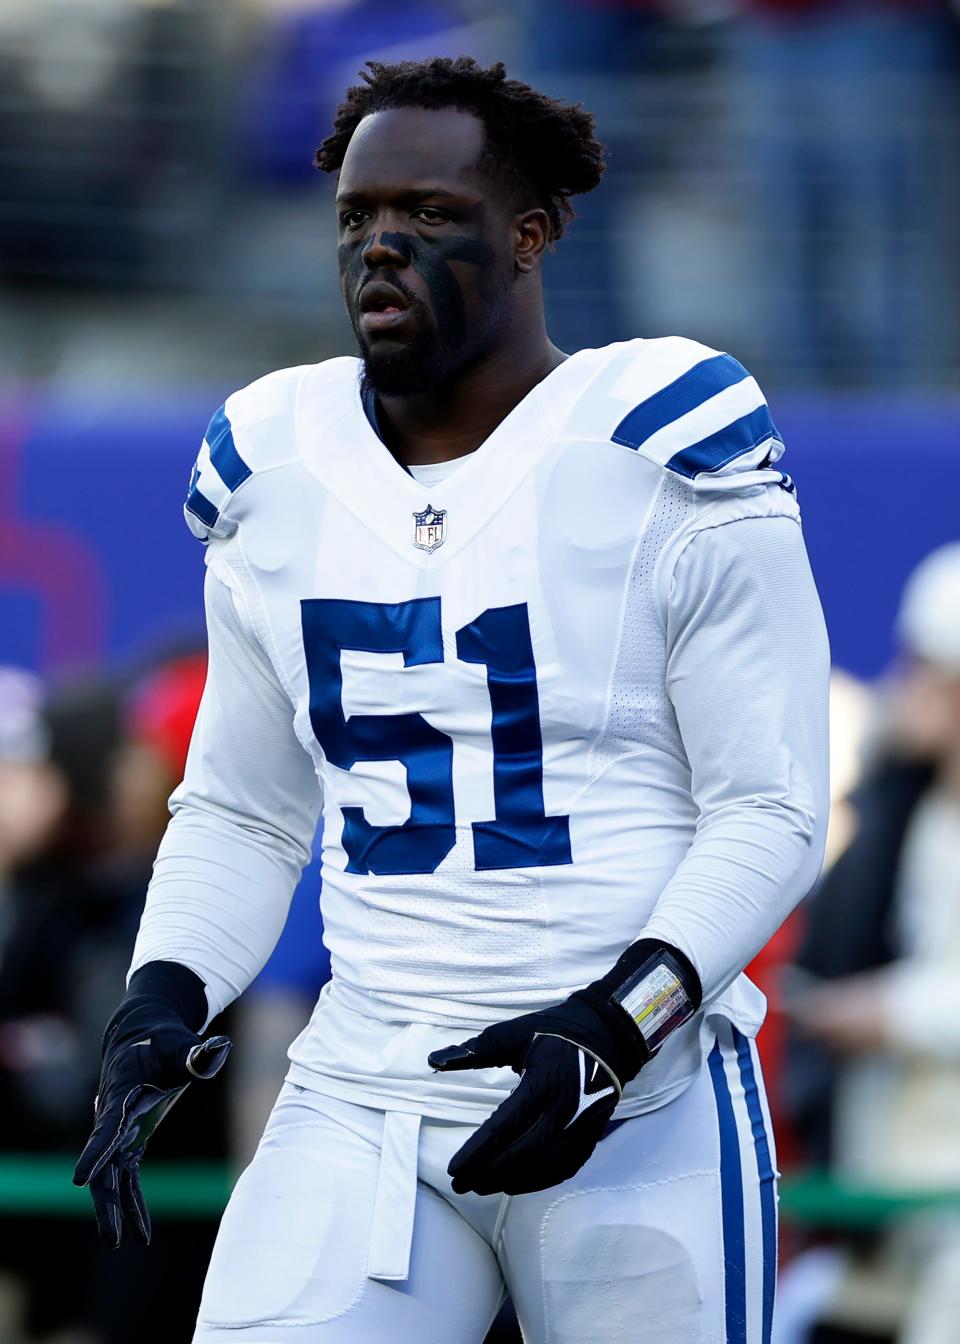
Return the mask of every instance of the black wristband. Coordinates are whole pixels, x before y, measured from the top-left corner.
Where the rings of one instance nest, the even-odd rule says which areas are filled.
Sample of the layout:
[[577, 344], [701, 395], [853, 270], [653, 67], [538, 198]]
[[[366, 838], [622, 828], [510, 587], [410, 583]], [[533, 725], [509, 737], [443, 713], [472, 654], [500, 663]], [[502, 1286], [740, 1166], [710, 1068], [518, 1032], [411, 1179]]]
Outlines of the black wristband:
[[648, 1058], [656, 1052], [670, 1033], [694, 1015], [702, 1003], [702, 986], [698, 974], [687, 956], [677, 948], [652, 939], [641, 939], [627, 948], [609, 973], [588, 987], [592, 995], [600, 995], [628, 1018], [635, 1033], [641, 1038]]
[[682, 973], [681, 977], [684, 987], [696, 1010], [702, 1002], [702, 988], [697, 971], [686, 955], [676, 947], [653, 939], [641, 939], [629, 946], [607, 974], [593, 983], [592, 988], [596, 988], [607, 997], [611, 997], [649, 961], [662, 953], [667, 953], [674, 959]]
[[107, 1028], [108, 1033], [146, 1002], [162, 1001], [170, 1006], [172, 1013], [194, 1032], [200, 1032], [210, 1014], [204, 983], [197, 974], [177, 962], [155, 961], [138, 968], [131, 976], [127, 990]]

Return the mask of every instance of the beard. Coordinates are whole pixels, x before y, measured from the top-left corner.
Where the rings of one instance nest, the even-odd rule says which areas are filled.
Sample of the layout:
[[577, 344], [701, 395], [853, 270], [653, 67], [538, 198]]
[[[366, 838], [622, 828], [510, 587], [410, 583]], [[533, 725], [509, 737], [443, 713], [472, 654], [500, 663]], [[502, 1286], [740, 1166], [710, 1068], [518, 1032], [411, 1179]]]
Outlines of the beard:
[[423, 329], [410, 343], [388, 350], [375, 348], [367, 344], [358, 330], [357, 335], [363, 367], [362, 382], [364, 388], [384, 397], [416, 396], [439, 386], [458, 366], [457, 353], [444, 346], [433, 327]]

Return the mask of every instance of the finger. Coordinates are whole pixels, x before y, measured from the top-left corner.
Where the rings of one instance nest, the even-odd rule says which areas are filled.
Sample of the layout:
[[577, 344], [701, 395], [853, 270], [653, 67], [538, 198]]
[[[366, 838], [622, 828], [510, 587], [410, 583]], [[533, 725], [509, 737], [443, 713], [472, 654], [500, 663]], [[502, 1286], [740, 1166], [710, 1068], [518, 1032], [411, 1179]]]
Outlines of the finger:
[[89, 1186], [94, 1207], [97, 1229], [101, 1242], [110, 1249], [118, 1249], [121, 1239], [121, 1211], [119, 1205], [117, 1171], [114, 1164], [110, 1163], [103, 1167], [90, 1179]]
[[476, 1036], [465, 1041], [433, 1052], [428, 1057], [428, 1063], [440, 1072], [467, 1069], [511, 1066], [518, 1067], [533, 1035], [533, 1028], [528, 1025], [522, 1017], [487, 1027]]
[[576, 1175], [588, 1159], [592, 1150], [572, 1150], [562, 1149], [547, 1149], [540, 1160], [533, 1164], [529, 1161], [513, 1162], [489, 1174], [489, 1180], [495, 1182], [494, 1188], [488, 1191], [484, 1189], [477, 1193], [501, 1193], [511, 1196], [537, 1192], [555, 1187]]
[[94, 1131], [81, 1153], [76, 1163], [72, 1179], [74, 1185], [80, 1187], [87, 1185], [91, 1177], [101, 1164], [102, 1159], [110, 1140]]
[[434, 1070], [443, 1072], [477, 1068], [482, 1067], [473, 1048], [476, 1038], [472, 1038], [465, 1042], [433, 1051], [428, 1056], [428, 1063]]
[[570, 1126], [565, 1127], [556, 1112], [550, 1109], [529, 1129], [478, 1167], [472, 1167], [466, 1174], [470, 1184], [462, 1189], [463, 1175], [453, 1186], [455, 1192], [464, 1193], [467, 1187], [482, 1195], [502, 1193], [512, 1196], [551, 1188], [573, 1177], [587, 1162], [604, 1133], [613, 1110], [613, 1103], [599, 1103]]
[[179, 1092], [166, 1093], [149, 1084], [142, 1084], [132, 1088], [110, 1105], [94, 1126], [94, 1130], [77, 1163], [73, 1179], [75, 1185], [89, 1184], [104, 1166], [113, 1159], [119, 1149], [128, 1148], [133, 1143], [142, 1146]]
[[130, 1166], [123, 1168], [120, 1173], [120, 1202], [124, 1220], [139, 1242], [145, 1246], [150, 1245], [151, 1235], [151, 1222], [149, 1213], [141, 1188], [139, 1162], [133, 1162]]
[[222, 1067], [232, 1047], [232, 1043], [227, 1036], [219, 1035], [207, 1039], [190, 1050], [186, 1059], [186, 1069], [191, 1076], [202, 1079], [212, 1078]]
[[78, 1186], [87, 1185], [110, 1158], [118, 1145], [121, 1135], [122, 1108], [112, 1109], [99, 1117], [89, 1138], [77, 1161], [73, 1177], [73, 1183]]
[[590, 1117], [589, 1124], [577, 1128], [575, 1134], [567, 1129], [551, 1135], [536, 1136], [536, 1141], [528, 1147], [524, 1139], [523, 1150], [512, 1149], [508, 1160], [487, 1172], [488, 1178], [497, 1180], [499, 1190], [508, 1195], [530, 1193], [553, 1187], [571, 1178], [578, 1173], [592, 1155], [606, 1128], [610, 1116], [605, 1113]]
[[457, 1151], [448, 1165], [448, 1173], [455, 1181], [454, 1189], [459, 1190], [459, 1183], [466, 1181], [468, 1189], [474, 1175], [490, 1163], [537, 1123], [543, 1115], [543, 1108], [536, 1089], [525, 1076], [511, 1094]]
[[469, 1189], [482, 1196], [505, 1192], [514, 1193], [514, 1186], [530, 1179], [531, 1169], [540, 1165], [539, 1155], [556, 1133], [556, 1119], [548, 1113], [539, 1115], [530, 1126], [514, 1140], [501, 1147], [490, 1147], [476, 1154], [451, 1182], [454, 1193], [466, 1193]]

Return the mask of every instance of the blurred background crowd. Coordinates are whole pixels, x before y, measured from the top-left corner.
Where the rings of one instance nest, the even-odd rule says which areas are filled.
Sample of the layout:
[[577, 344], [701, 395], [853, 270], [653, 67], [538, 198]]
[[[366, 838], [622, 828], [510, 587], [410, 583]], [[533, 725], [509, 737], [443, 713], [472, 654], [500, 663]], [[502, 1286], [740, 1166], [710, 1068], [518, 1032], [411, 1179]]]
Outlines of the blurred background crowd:
[[763, 382], [790, 455], [837, 664], [832, 718], [834, 802], [827, 867], [819, 886], [754, 967], [773, 1009], [762, 1040], [786, 1176], [778, 1344], [960, 1344], [960, 590], [960, 10], [943, 0], [372, 0], [0, 0], [0, 1344], [171, 1344], [187, 1340], [218, 1207], [230, 1177], [249, 1154], [284, 1072], [284, 1053], [326, 979], [316, 858], [303, 877], [283, 939], [263, 974], [224, 1026], [239, 1042], [225, 1076], [183, 1101], [152, 1147], [159, 1215], [152, 1251], [100, 1252], [84, 1200], [67, 1183], [91, 1116], [102, 1026], [119, 995], [170, 790], [179, 780], [204, 677], [200, 553], [179, 520], [186, 479], [204, 424], [227, 392], [270, 369], [352, 350], [338, 299], [330, 188], [310, 166], [340, 96], [365, 59], [469, 53], [594, 110], [609, 151], [607, 178], [546, 266], [551, 334], [566, 349], [674, 331], [735, 352]]

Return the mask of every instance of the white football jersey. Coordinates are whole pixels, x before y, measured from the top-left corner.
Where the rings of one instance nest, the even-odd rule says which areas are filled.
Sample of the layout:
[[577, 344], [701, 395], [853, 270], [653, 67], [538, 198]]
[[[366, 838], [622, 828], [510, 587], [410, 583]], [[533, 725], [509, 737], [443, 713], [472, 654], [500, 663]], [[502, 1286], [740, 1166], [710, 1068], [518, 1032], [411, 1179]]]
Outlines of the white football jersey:
[[[624, 1113], [658, 1104], [686, 1085], [700, 1067], [703, 1016], [719, 1012], [753, 1035], [762, 1019], [762, 998], [739, 973], [817, 876], [826, 817], [826, 647], [820, 610], [804, 554], [792, 484], [776, 465], [783, 448], [758, 385], [735, 359], [684, 339], [667, 337], [581, 351], [554, 370], [443, 481], [422, 485], [394, 459], [369, 422], [360, 397], [358, 361], [347, 357], [272, 374], [230, 397], [211, 423], [191, 484], [185, 516], [207, 547], [211, 669], [194, 743], [149, 896], [134, 965], [160, 957], [184, 962], [204, 978], [214, 1012], [250, 983], [277, 938], [322, 797], [324, 836], [322, 913], [334, 980], [293, 1052], [294, 1076], [332, 1078], [341, 1095], [368, 1097], [393, 1088], [403, 1105], [457, 1106], [485, 1087], [495, 1103], [515, 1079], [430, 1075], [425, 1052], [508, 1016], [554, 1003], [606, 972], [634, 939], [654, 936], [684, 949], [704, 981], [705, 1011], [673, 1037], [627, 1093]], [[415, 1024], [395, 1053], [384, 1063], [381, 1023]], [[365, 1047], [363, 1020], [379, 1024]]]

